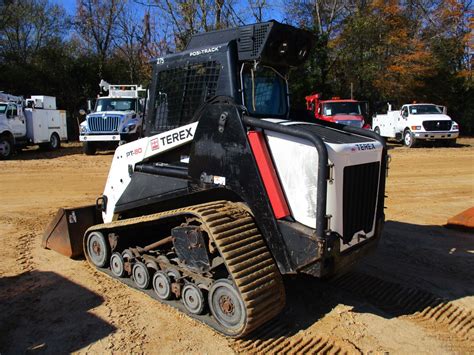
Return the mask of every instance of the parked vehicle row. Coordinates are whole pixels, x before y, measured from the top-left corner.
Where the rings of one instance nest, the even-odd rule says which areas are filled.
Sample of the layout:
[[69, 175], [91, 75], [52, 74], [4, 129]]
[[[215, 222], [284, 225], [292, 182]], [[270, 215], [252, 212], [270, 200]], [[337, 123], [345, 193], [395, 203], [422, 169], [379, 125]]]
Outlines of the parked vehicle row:
[[68, 139], [67, 134], [66, 111], [56, 109], [56, 98], [49, 96], [32, 96], [26, 100], [20, 96], [15, 96], [0, 92], [0, 159], [9, 159], [15, 150], [32, 145], [38, 145], [42, 148], [53, 150], [59, 149], [61, 142]]

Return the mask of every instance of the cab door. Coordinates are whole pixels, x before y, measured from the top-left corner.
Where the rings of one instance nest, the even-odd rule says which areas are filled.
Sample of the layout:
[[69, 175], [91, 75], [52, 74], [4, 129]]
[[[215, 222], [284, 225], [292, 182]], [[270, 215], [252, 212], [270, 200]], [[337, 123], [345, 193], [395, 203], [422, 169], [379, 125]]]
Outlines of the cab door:
[[10, 126], [12, 130], [15, 137], [22, 137], [26, 136], [26, 123], [24, 115], [22, 114], [21, 107], [15, 104], [9, 104], [7, 110], [6, 115]]
[[396, 132], [403, 132], [408, 123], [408, 118], [409, 114], [408, 110], [408, 106], [403, 106], [399, 114], [398, 115], [396, 123]]

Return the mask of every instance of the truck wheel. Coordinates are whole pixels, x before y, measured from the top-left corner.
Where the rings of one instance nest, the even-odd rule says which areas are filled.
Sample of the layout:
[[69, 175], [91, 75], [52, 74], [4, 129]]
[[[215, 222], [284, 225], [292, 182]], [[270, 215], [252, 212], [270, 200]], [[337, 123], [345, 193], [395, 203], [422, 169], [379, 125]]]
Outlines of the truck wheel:
[[407, 129], [404, 133], [403, 140], [404, 145], [410, 148], [414, 147], [416, 143], [416, 139], [413, 135], [411, 131]]
[[61, 144], [59, 136], [58, 137], [57, 133], [53, 133], [50, 138], [50, 143], [49, 141], [48, 148], [50, 150], [55, 150], [59, 149]]
[[84, 142], [83, 145], [83, 150], [84, 154], [89, 155], [94, 155], [96, 152], [96, 146], [92, 143], [94, 142]]
[[12, 156], [13, 152], [13, 145], [12, 141], [10, 137], [4, 135], [0, 137], [0, 160], [4, 160], [8, 159]]

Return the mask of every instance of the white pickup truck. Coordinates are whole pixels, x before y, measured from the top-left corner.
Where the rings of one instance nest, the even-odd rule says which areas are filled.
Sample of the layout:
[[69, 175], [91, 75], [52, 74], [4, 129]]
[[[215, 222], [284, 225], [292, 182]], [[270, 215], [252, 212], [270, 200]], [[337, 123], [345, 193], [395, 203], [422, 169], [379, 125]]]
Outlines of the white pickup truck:
[[67, 141], [67, 134], [66, 111], [56, 109], [56, 98], [48, 96], [33, 96], [29, 99], [25, 100], [20, 96], [14, 96], [0, 92], [0, 159], [6, 159], [10, 158], [16, 148], [20, 148], [36, 144], [43, 148], [52, 150], [59, 149], [61, 141]]
[[439, 141], [447, 146], [454, 146], [459, 133], [459, 125], [446, 114], [446, 108], [435, 104], [417, 103], [418, 104], [404, 104], [400, 110], [391, 110], [390, 103], [387, 114], [376, 114], [373, 118], [372, 127], [373, 131], [386, 138], [393, 138], [400, 142], [402, 141], [408, 147], [413, 147], [417, 142], [424, 141]]

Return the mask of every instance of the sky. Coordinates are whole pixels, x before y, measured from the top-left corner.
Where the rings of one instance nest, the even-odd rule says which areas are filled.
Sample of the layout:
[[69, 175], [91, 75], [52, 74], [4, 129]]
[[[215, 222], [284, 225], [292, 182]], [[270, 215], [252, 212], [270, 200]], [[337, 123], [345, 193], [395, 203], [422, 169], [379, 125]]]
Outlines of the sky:
[[[66, 10], [69, 15], [73, 15], [75, 14], [76, 6], [76, 1], [78, 0], [49, 0], [53, 3], [59, 4], [63, 6]], [[271, 18], [272, 18], [278, 21], [282, 21], [282, 19], [283, 11], [278, 11], [276, 8], [271, 11]], [[283, 2], [280, 0], [276, 0], [278, 1], [271, 1], [273, 7], [274, 6], [279, 6], [275, 4], [280, 4]], [[143, 6], [137, 5], [138, 8], [144, 8]], [[240, 2], [244, 2], [244, 0], [239, 0]]]

